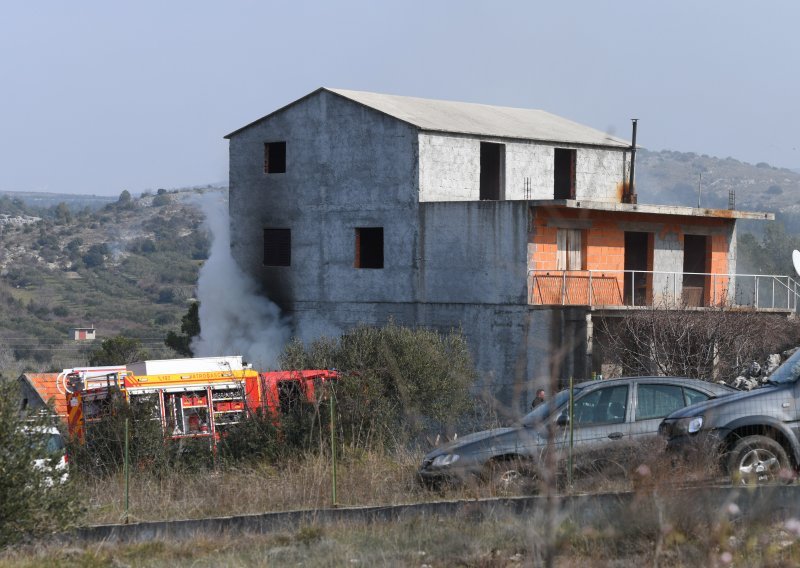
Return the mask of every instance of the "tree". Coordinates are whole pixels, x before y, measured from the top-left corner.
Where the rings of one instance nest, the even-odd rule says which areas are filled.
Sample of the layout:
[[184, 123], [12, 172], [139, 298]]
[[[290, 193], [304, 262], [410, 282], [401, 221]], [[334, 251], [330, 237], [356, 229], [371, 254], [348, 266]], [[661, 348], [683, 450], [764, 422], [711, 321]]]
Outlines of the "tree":
[[128, 190], [123, 190], [119, 196], [117, 204], [123, 207], [130, 205], [132, 201], [132, 196]]
[[627, 312], [620, 317], [600, 319], [596, 340], [609, 361], [615, 364], [622, 375], [647, 375], [654, 374], [705, 379], [721, 379], [729, 381], [735, 378], [744, 366], [754, 361], [763, 361], [769, 354], [781, 352], [800, 343], [800, 320], [779, 315], [749, 311], [733, 311], [723, 308], [708, 309], [701, 312], [679, 307], [661, 305]]
[[102, 341], [100, 348], [91, 351], [88, 358], [90, 366], [100, 366], [123, 365], [130, 363], [147, 359], [148, 353], [142, 349], [141, 342], [137, 339], [119, 335], [112, 338]]
[[62, 484], [54, 481], [52, 467], [60, 455], [45, 459], [45, 466], [37, 466], [36, 461], [48, 455], [48, 444], [53, 425], [52, 415], [42, 414], [30, 415], [24, 422], [20, 421], [19, 406], [20, 394], [16, 384], [0, 381], [0, 548], [19, 541], [64, 529], [76, 518], [78, 509], [75, 497], [76, 493], [69, 482]]
[[417, 439], [423, 434], [448, 430], [464, 418], [472, 407], [471, 387], [475, 378], [475, 371], [465, 338], [457, 330], [442, 335], [430, 329], [401, 327], [391, 322], [382, 328], [360, 326], [338, 339], [322, 338], [305, 348], [298, 340], [289, 344], [280, 359], [282, 369], [333, 368], [343, 370], [347, 376], [335, 385], [340, 426], [344, 439], [351, 443], [389, 447]]
[[72, 220], [72, 214], [68, 206], [64, 202], [60, 202], [55, 209], [55, 214], [56, 224], [62, 225], [69, 224]]
[[187, 314], [181, 319], [181, 335], [170, 330], [165, 339], [165, 345], [173, 349], [180, 354], [188, 357], [192, 357], [193, 353], [190, 347], [192, 339], [200, 334], [199, 307], [199, 302], [193, 302], [189, 307]]
[[106, 244], [96, 244], [91, 246], [87, 252], [83, 257], [83, 261], [86, 267], [89, 268], [102, 267], [105, 261], [105, 257], [108, 253], [108, 248]]

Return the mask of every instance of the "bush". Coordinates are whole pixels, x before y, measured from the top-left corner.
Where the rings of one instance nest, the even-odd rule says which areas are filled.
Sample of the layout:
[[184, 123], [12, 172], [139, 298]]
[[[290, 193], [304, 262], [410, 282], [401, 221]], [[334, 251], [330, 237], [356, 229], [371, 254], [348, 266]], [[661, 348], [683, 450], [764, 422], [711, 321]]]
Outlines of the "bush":
[[103, 477], [122, 471], [124, 464], [125, 432], [125, 422], [128, 421], [128, 436], [129, 468], [139, 470], [146, 470], [155, 475], [167, 474], [176, 470], [187, 471], [205, 469], [213, 466], [212, 441], [208, 438], [171, 440], [165, 438], [162, 428], [156, 395], [150, 397], [138, 396], [129, 404], [119, 391], [116, 396], [109, 398], [103, 416], [96, 422], [86, 426], [84, 441], [70, 439], [70, 453], [73, 465], [85, 475]]
[[89, 365], [94, 366], [124, 365], [130, 363], [147, 359], [148, 353], [142, 349], [141, 342], [137, 339], [119, 335], [102, 342], [100, 348], [91, 351], [89, 355]]
[[53, 426], [52, 417], [42, 414], [28, 417], [24, 422], [25, 430], [21, 428], [19, 405], [20, 396], [16, 383], [0, 382], [0, 548], [13, 543], [66, 528], [77, 517], [78, 509], [70, 481], [64, 484], [54, 483], [49, 472], [34, 465], [34, 461], [45, 455], [46, 442], [46, 429]]
[[276, 425], [273, 418], [269, 413], [260, 409], [240, 422], [228, 428], [218, 444], [219, 455], [225, 462], [249, 462], [274, 461], [280, 452], [281, 442]]
[[280, 359], [283, 369], [322, 368], [338, 368], [347, 375], [333, 386], [337, 402], [337, 424], [344, 442], [361, 447], [395, 447], [419, 440], [425, 434], [451, 429], [473, 407], [469, 390], [474, 381], [475, 373], [465, 338], [460, 332], [452, 331], [445, 335], [426, 329], [413, 329], [391, 323], [381, 328], [362, 326], [336, 340], [324, 338], [311, 344], [307, 349], [298, 341], [289, 344]]

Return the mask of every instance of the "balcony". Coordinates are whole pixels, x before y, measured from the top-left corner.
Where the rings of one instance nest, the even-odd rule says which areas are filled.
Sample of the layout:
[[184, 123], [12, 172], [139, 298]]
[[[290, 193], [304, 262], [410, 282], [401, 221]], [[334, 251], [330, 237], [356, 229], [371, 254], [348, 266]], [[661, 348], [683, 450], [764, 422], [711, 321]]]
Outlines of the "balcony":
[[585, 306], [593, 308], [639, 308], [653, 305], [698, 308], [724, 307], [729, 308], [746, 308], [766, 311], [797, 312], [800, 293], [800, 283], [790, 277], [775, 275], [695, 273], [654, 271], [606, 270], [561, 271], [556, 270], [528, 270], [528, 301], [529, 305], [554, 306]]

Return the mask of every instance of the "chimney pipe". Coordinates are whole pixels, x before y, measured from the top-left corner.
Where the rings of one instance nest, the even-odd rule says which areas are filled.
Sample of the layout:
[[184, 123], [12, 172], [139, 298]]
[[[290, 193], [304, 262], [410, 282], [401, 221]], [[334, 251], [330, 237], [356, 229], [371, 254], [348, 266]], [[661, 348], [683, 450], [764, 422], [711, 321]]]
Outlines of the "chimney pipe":
[[639, 119], [633, 118], [632, 121], [632, 134], [631, 157], [630, 176], [628, 196], [627, 202], [633, 204], [637, 203], [637, 195], [635, 191], [635, 166], [636, 146], [637, 124]]

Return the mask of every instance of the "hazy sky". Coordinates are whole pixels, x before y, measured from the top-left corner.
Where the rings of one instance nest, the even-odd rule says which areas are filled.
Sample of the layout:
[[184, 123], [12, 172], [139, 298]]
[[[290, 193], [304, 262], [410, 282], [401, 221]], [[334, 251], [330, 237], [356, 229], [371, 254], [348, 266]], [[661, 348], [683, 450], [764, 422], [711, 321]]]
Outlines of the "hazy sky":
[[225, 134], [322, 86], [543, 109], [629, 139], [631, 116], [641, 119], [638, 141], [645, 148], [688, 151], [800, 169], [800, 72], [800, 3], [789, 1], [763, 3], [732, 1], [602, 1], [570, 2], [429, 0], [379, 1], [136, 0], [130, 1], [4, 0], [0, 9], [0, 190], [112, 194], [226, 181], [228, 160]]

